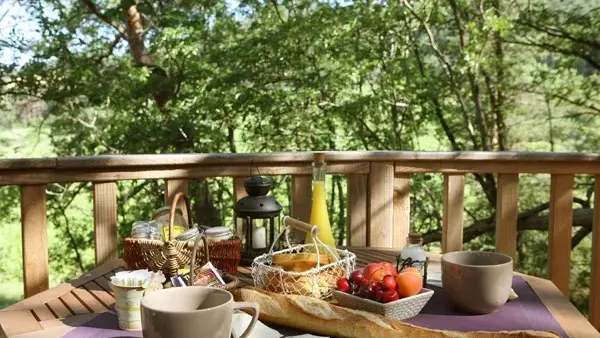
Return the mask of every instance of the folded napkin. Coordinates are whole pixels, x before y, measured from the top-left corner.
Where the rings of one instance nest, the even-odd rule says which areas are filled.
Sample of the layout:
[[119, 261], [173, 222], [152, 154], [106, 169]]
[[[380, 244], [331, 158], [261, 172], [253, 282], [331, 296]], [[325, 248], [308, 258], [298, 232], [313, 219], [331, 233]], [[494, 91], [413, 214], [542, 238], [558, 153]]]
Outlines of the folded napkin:
[[[258, 321], [248, 338], [284, 338], [282, 337], [291, 338], [330, 338], [328, 337], [309, 334], [303, 334], [298, 331], [294, 331], [293, 329], [285, 328], [278, 328], [278, 330], [273, 329]], [[239, 338], [251, 322], [252, 316], [240, 311], [233, 314], [232, 325], [232, 338]]]

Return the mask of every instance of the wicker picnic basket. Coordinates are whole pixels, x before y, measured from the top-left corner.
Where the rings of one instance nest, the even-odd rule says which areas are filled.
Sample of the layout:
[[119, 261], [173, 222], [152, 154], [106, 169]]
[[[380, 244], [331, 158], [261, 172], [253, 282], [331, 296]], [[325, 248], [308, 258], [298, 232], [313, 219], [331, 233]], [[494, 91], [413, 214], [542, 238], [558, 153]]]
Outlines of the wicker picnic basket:
[[[190, 265], [194, 248], [194, 241], [180, 241], [173, 239], [173, 229], [176, 210], [179, 200], [183, 197], [187, 211], [189, 223], [192, 224], [192, 215], [189, 200], [185, 194], [181, 192], [176, 194], [171, 205], [169, 223], [168, 239], [165, 241], [149, 239], [144, 239], [126, 238], [124, 241], [124, 254], [123, 258], [129, 269], [148, 269], [154, 271], [161, 271], [168, 277], [174, 276], [180, 268]], [[218, 269], [226, 272], [235, 274], [237, 270], [237, 266], [241, 258], [241, 253], [242, 241], [238, 238], [216, 242], [209, 242], [208, 249], [211, 263]], [[206, 259], [200, 254], [194, 263], [199, 264]]]
[[[252, 266], [252, 275], [255, 286], [274, 292], [289, 295], [301, 295], [324, 299], [329, 299], [333, 296], [331, 289], [335, 287], [338, 279], [348, 275], [354, 270], [356, 258], [355, 254], [347, 250], [341, 250], [330, 247], [321, 242], [317, 236], [318, 232], [318, 227], [309, 224], [286, 216], [283, 220], [286, 227], [273, 243], [269, 252], [254, 259]], [[273, 256], [279, 254], [291, 254], [303, 252], [316, 253], [317, 261], [316, 267], [302, 272], [287, 271], [272, 264]], [[291, 246], [289, 240], [289, 233], [292, 228], [312, 234], [313, 244]], [[279, 251], [273, 252], [274, 245], [277, 241], [284, 234], [288, 248]], [[322, 265], [319, 258], [322, 253], [334, 257], [335, 261], [328, 264]]]

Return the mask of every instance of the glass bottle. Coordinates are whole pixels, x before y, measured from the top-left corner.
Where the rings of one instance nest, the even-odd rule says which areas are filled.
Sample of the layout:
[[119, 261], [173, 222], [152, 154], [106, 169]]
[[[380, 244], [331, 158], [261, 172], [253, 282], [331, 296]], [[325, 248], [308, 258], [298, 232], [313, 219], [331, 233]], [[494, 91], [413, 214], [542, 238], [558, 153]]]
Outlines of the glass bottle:
[[410, 233], [407, 239], [407, 244], [401, 252], [400, 259], [400, 269], [407, 267], [413, 267], [419, 270], [422, 274], [426, 274], [424, 270], [427, 258], [426, 253], [422, 245], [423, 241], [422, 237], [420, 233]]
[[[335, 243], [329, 219], [326, 197], [325, 181], [326, 173], [326, 164], [323, 153], [317, 153], [315, 156], [315, 160], [312, 164], [313, 169], [312, 190], [312, 202], [310, 224], [315, 225], [319, 227], [319, 233], [318, 237], [325, 245], [329, 246], [335, 255], [337, 255]], [[311, 234], [307, 234], [305, 240], [305, 244], [313, 244]]]

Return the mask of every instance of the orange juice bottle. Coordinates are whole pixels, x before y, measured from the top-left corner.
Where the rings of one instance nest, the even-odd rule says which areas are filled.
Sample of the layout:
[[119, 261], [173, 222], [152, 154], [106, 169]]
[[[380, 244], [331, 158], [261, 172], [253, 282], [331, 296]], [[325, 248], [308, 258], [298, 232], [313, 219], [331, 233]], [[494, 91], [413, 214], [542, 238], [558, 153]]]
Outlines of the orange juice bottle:
[[[315, 225], [319, 227], [319, 233], [318, 238], [326, 245], [330, 247], [331, 251], [337, 256], [337, 253], [335, 243], [329, 219], [327, 207], [325, 183], [326, 170], [326, 166], [323, 153], [317, 153], [315, 156], [315, 160], [312, 165], [313, 167], [312, 194], [312, 206], [311, 211], [310, 224]], [[313, 244], [313, 242], [311, 234], [307, 234], [305, 240], [305, 244]], [[329, 254], [329, 252], [324, 248], [319, 248], [320, 254]]]

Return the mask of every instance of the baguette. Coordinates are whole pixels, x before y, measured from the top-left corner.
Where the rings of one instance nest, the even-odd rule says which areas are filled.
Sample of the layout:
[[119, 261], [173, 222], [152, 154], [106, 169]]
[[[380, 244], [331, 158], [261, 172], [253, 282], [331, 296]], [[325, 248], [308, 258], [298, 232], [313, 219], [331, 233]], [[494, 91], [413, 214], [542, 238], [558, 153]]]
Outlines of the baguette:
[[277, 294], [252, 287], [246, 287], [237, 290], [234, 295], [237, 301], [250, 301], [258, 303], [260, 307], [260, 320], [268, 323], [292, 327], [304, 331], [333, 337], [356, 338], [377, 338], [381, 337], [390, 338], [525, 338], [561, 338], [556, 334], [551, 332], [535, 331], [487, 332], [479, 331], [467, 332], [445, 331], [423, 328], [397, 321], [390, 320], [384, 317], [368, 312], [345, 308], [330, 304], [323, 300], [305, 296]]

